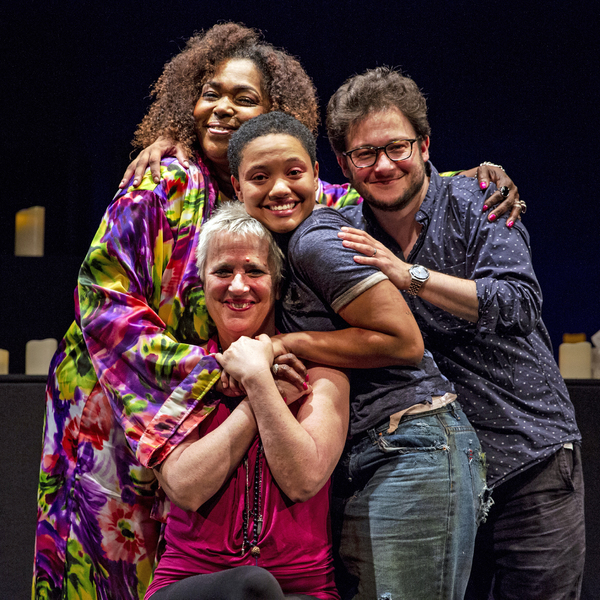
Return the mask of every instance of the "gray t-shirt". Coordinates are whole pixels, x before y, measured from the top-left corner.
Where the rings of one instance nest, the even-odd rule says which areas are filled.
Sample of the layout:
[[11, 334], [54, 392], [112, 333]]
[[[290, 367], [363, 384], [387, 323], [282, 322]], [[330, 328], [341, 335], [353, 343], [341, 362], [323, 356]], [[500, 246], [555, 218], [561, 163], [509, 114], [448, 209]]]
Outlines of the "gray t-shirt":
[[[341, 309], [367, 290], [388, 277], [373, 267], [354, 262], [355, 251], [345, 248], [337, 234], [342, 226], [352, 226], [338, 211], [327, 208], [318, 208], [291, 234], [277, 238], [287, 257], [287, 281], [282, 296], [278, 325], [282, 331], [329, 331], [347, 328], [348, 324], [338, 314]], [[377, 425], [391, 415], [418, 403], [430, 402], [432, 396], [440, 396], [448, 392], [454, 392], [453, 386], [439, 371], [430, 353], [426, 351], [423, 359], [417, 367], [401, 366], [372, 369], [353, 369], [351, 376], [351, 398], [350, 433], [354, 435]]]

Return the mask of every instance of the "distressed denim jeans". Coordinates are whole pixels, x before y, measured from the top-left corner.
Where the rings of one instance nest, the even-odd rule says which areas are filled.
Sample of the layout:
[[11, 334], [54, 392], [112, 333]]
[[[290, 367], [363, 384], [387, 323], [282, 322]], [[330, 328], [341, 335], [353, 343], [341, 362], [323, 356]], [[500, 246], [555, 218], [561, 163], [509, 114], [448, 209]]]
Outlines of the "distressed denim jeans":
[[396, 431], [387, 434], [388, 423], [369, 431], [347, 448], [335, 474], [334, 507], [343, 512], [342, 521], [333, 524], [341, 535], [339, 554], [347, 572], [339, 574], [338, 581], [343, 597], [364, 600], [459, 600], [463, 598], [469, 577], [477, 528], [491, 503], [485, 483], [485, 463], [476, 434], [457, 401], [429, 412], [403, 417]]

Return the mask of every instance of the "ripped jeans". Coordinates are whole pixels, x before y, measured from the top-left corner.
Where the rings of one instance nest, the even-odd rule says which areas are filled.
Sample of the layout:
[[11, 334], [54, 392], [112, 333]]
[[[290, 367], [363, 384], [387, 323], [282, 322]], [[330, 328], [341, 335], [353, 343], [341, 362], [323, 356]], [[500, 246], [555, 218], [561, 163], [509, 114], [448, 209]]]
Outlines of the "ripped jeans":
[[387, 433], [389, 420], [356, 439], [350, 440], [334, 475], [334, 543], [339, 542], [339, 554], [343, 563], [335, 577], [344, 599], [371, 600], [462, 600], [469, 577], [477, 527], [492, 503], [485, 482], [485, 463], [476, 434], [457, 401], [438, 409], [403, 418], [394, 433]]

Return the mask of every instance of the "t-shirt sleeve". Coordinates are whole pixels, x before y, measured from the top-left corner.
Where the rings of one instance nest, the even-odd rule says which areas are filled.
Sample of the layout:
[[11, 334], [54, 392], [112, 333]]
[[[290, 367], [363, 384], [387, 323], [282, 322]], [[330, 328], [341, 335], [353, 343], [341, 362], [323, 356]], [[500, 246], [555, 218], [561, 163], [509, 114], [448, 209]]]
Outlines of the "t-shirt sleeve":
[[353, 258], [357, 253], [353, 250], [344, 247], [337, 234], [342, 226], [351, 226], [349, 222], [336, 212], [329, 209], [318, 209], [313, 213], [310, 224], [298, 232], [289, 248], [289, 259], [293, 264], [296, 275], [327, 305], [337, 313], [368, 289], [387, 278], [382, 272], [372, 266], [356, 263]]

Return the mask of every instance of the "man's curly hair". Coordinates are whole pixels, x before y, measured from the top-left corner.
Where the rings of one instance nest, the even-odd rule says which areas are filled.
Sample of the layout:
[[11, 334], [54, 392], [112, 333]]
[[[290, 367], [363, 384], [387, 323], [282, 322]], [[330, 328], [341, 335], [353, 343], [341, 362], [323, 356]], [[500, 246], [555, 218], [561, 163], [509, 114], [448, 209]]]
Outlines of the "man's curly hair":
[[412, 125], [418, 138], [424, 139], [432, 134], [427, 117], [427, 107], [424, 95], [412, 79], [389, 67], [381, 66], [350, 77], [333, 95], [328, 103], [326, 121], [329, 140], [334, 151], [338, 156], [346, 150], [346, 139], [351, 129], [371, 113], [396, 108], [400, 110]]
[[251, 59], [262, 74], [264, 87], [270, 101], [270, 110], [285, 112], [295, 117], [315, 134], [319, 123], [318, 105], [315, 87], [310, 78], [296, 59], [285, 52], [263, 41], [260, 33], [241, 24], [231, 22], [216, 25], [204, 32], [197, 33], [189, 39], [184, 50], [166, 64], [163, 72], [151, 91], [151, 95], [155, 97], [147, 114], [137, 128], [133, 145], [142, 148], [147, 147], [160, 135], [165, 135], [183, 144], [190, 155], [197, 142], [193, 112], [204, 84], [212, 76], [223, 61], [235, 58]]

